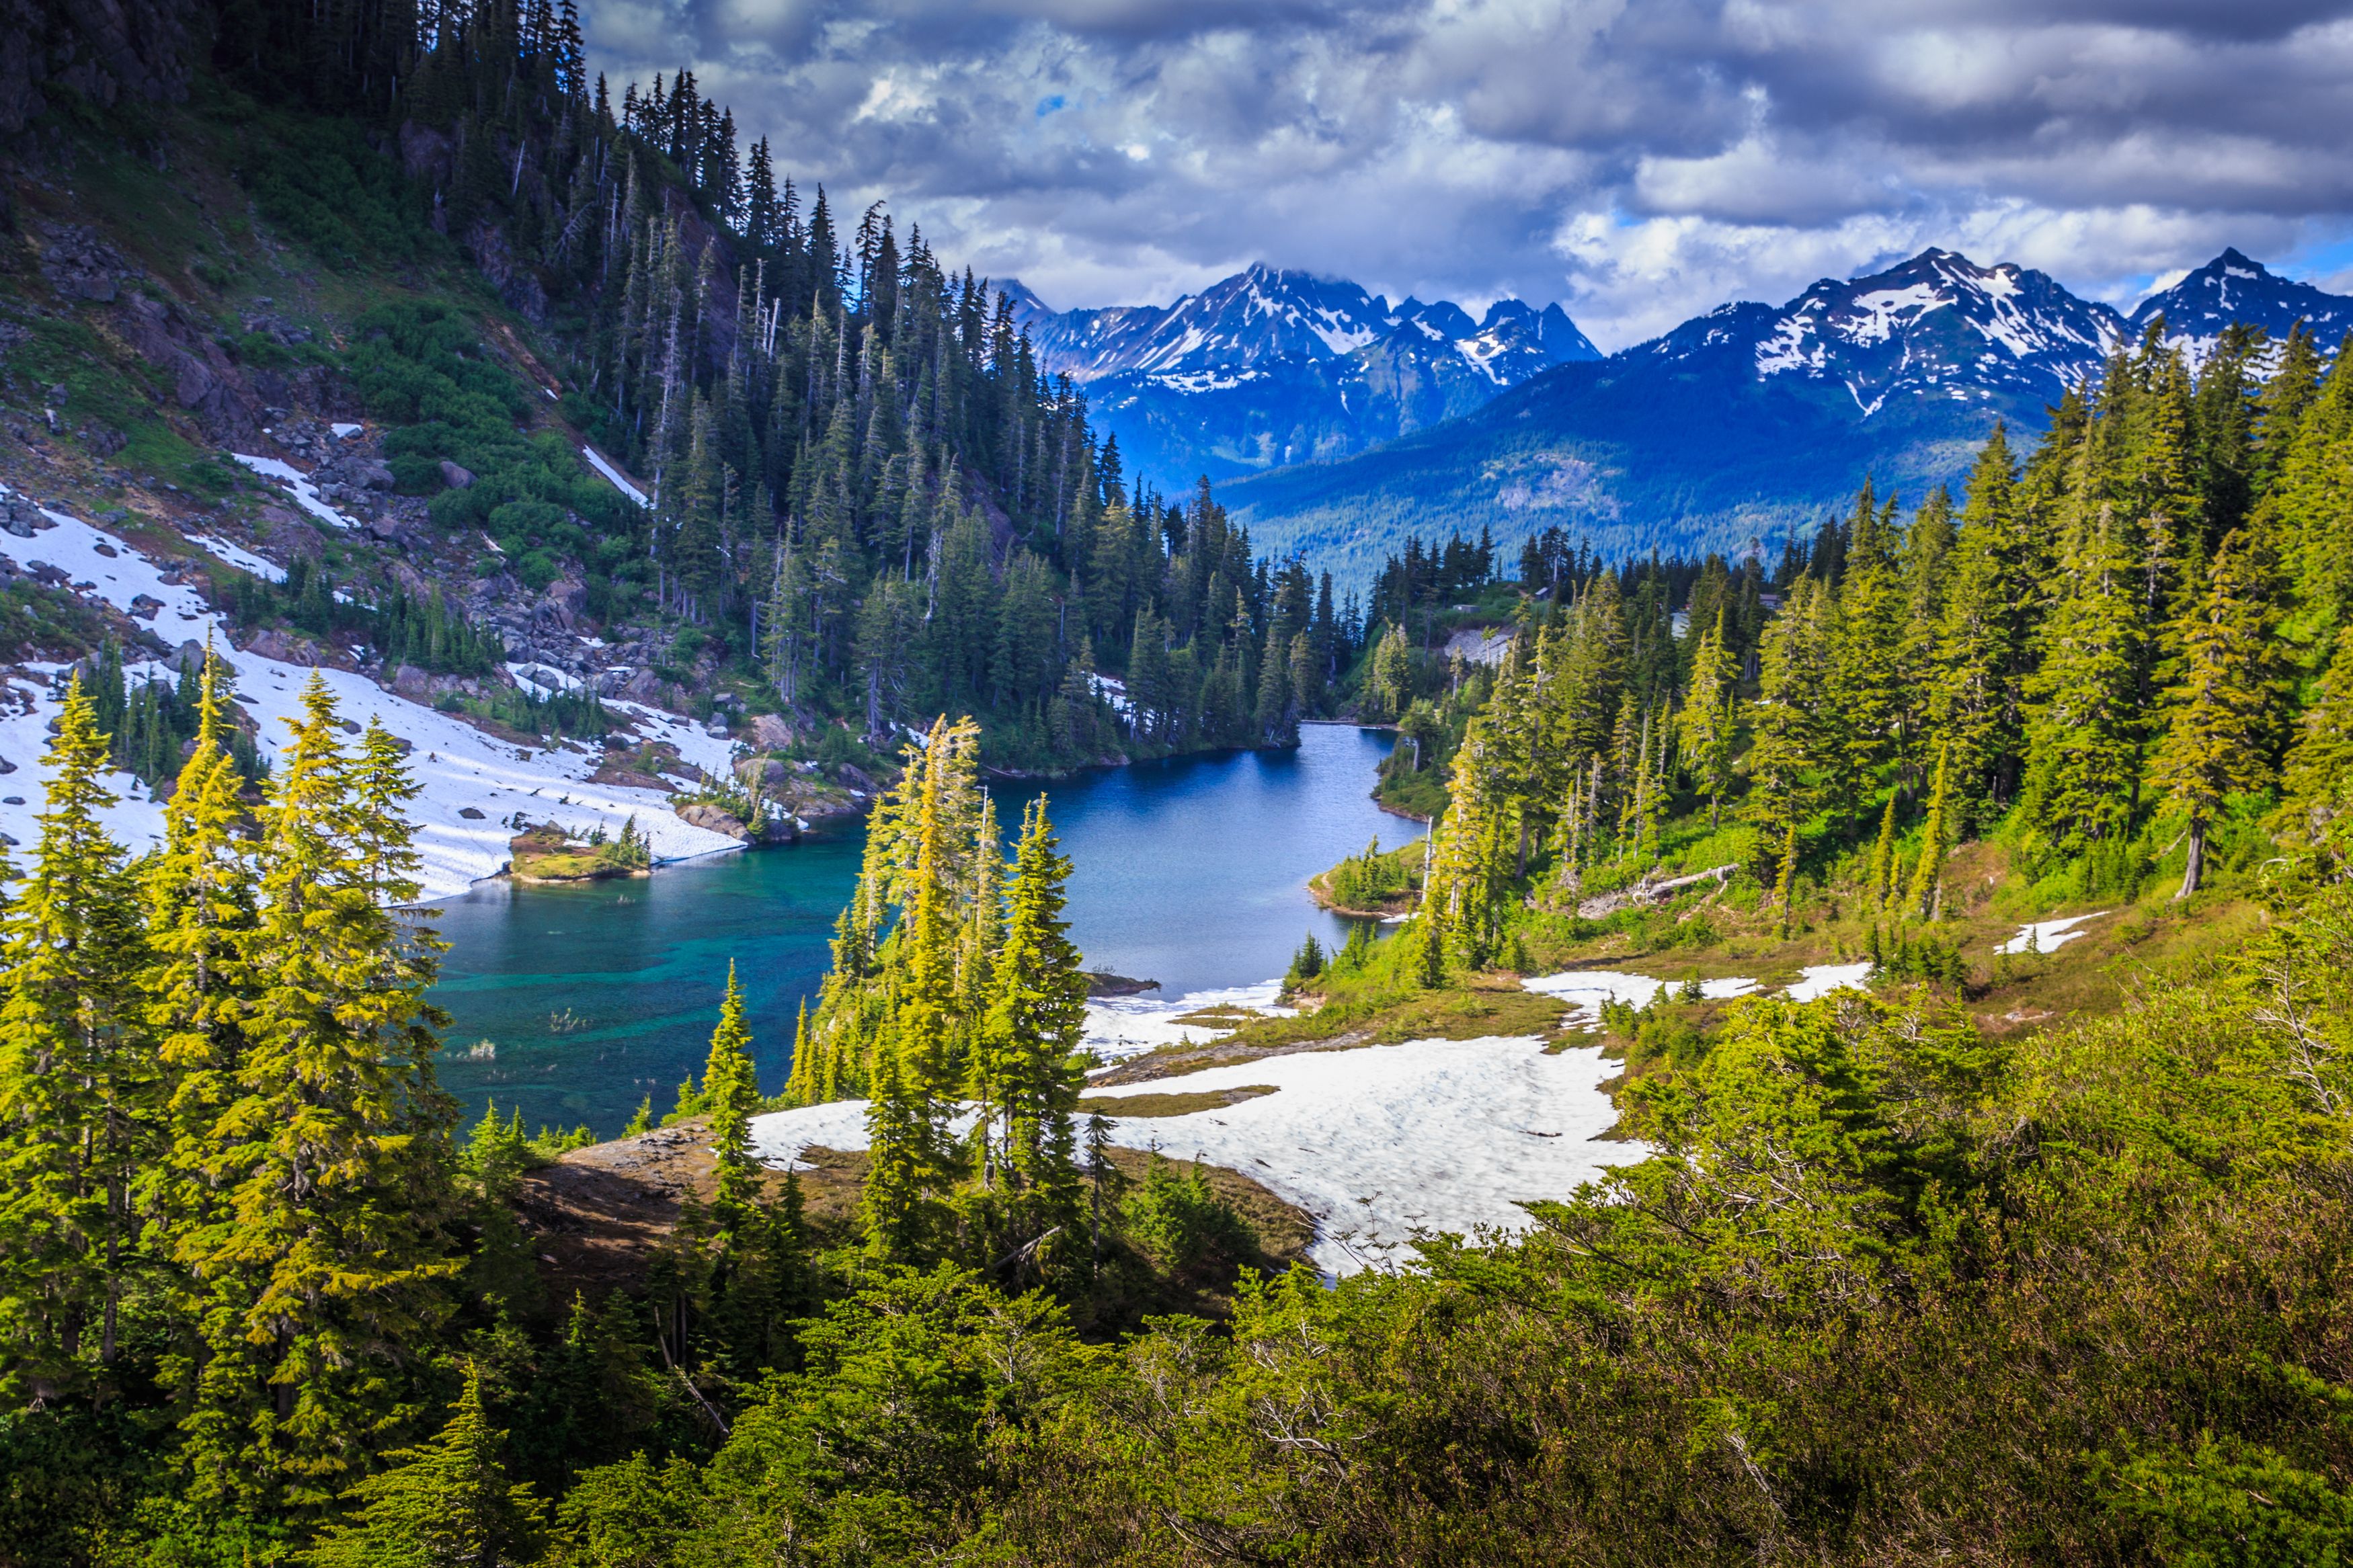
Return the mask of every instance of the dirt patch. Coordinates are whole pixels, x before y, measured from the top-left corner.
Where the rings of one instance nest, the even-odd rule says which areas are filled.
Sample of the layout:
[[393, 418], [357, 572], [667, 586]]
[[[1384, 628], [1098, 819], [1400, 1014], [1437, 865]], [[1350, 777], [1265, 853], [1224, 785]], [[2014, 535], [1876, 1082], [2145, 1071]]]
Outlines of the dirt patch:
[[1082, 1098], [1076, 1109], [1082, 1113], [1097, 1113], [1126, 1119], [1177, 1117], [1199, 1111], [1226, 1109], [1262, 1096], [1278, 1092], [1274, 1085], [1250, 1085], [1220, 1090], [1188, 1093], [1148, 1093], [1123, 1096], [1096, 1096]]
[[[640, 1289], [648, 1262], [674, 1229], [687, 1192], [706, 1202], [715, 1192], [715, 1163], [702, 1118], [566, 1152], [554, 1163], [526, 1173], [514, 1207], [535, 1245], [551, 1300], [566, 1300], [575, 1289], [596, 1300], [613, 1289]], [[822, 1247], [849, 1240], [868, 1161], [866, 1152], [811, 1147], [801, 1153], [797, 1173], [807, 1219]], [[1200, 1168], [1213, 1191], [1240, 1212], [1258, 1233], [1264, 1260], [1278, 1267], [1303, 1258], [1314, 1234], [1311, 1218], [1238, 1171], [1205, 1165]], [[1114, 1167], [1131, 1181], [1140, 1181], [1150, 1156], [1145, 1152], [1116, 1148], [1106, 1151]], [[786, 1174], [773, 1170], [765, 1177], [765, 1195], [781, 1195]], [[1219, 1096], [1144, 1096], [1147, 1100], [1211, 1100]], [[1242, 1089], [1228, 1104], [1269, 1090]], [[1128, 1110], [1123, 1114], [1182, 1114]]]

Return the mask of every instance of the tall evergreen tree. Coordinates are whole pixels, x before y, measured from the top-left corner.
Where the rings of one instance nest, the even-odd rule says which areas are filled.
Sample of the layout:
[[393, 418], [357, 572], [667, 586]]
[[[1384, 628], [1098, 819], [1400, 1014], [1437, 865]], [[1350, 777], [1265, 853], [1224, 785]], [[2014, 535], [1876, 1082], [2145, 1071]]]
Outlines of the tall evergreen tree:
[[445, 1284], [458, 1267], [441, 1233], [450, 1108], [430, 1072], [432, 1012], [423, 999], [436, 969], [430, 945], [407, 932], [383, 897], [415, 892], [409, 824], [387, 809], [406, 791], [396, 751], [373, 747], [355, 761], [341, 750], [333, 697], [314, 674], [274, 780], [260, 846], [261, 914], [252, 939], [255, 973], [234, 1098], [219, 1117], [200, 1162], [224, 1191], [228, 1217], [183, 1250], [187, 1267], [205, 1284], [204, 1360], [186, 1433], [197, 1491], [321, 1509], [365, 1469], [377, 1436], [415, 1415], [413, 1367], [449, 1308]]
[[2188, 814], [2188, 853], [2177, 899], [2197, 892], [2203, 877], [2207, 833], [2225, 797], [2269, 782], [2276, 719], [2277, 682], [2269, 583], [2263, 562], [2236, 532], [2223, 541], [2209, 570], [2207, 589], [2175, 636], [2182, 655], [2179, 682], [2166, 693], [2167, 728], [2151, 761], [2150, 783]]
[[1026, 808], [1008, 893], [1004, 941], [994, 967], [994, 994], [983, 1028], [972, 1088], [983, 1117], [983, 1181], [1001, 1176], [1019, 1193], [1030, 1194], [1038, 1221], [1061, 1225], [1075, 1217], [1081, 1192], [1072, 1118], [1083, 1075], [1075, 1064], [1084, 1024], [1088, 980], [1063, 916], [1071, 862], [1060, 855], [1040, 795]]
[[733, 1231], [743, 1224], [757, 1201], [761, 1183], [761, 1166], [753, 1154], [748, 1121], [762, 1104], [751, 1050], [752, 1037], [744, 1020], [743, 995], [732, 961], [720, 1016], [712, 1039], [700, 1097], [702, 1110], [710, 1117], [708, 1134], [716, 1161], [716, 1191], [712, 1208], [722, 1227]]
[[6, 977], [0, 997], [0, 1383], [36, 1403], [82, 1394], [93, 1384], [105, 1393], [120, 1347], [120, 1311], [128, 1284], [145, 1264], [134, 1197], [142, 1173], [159, 1152], [160, 1083], [136, 986], [145, 951], [136, 890], [121, 848], [108, 837], [100, 814], [116, 802], [100, 780], [109, 755], [93, 701], [77, 679], [69, 685], [45, 765], [50, 775], [32, 864], [0, 927]]

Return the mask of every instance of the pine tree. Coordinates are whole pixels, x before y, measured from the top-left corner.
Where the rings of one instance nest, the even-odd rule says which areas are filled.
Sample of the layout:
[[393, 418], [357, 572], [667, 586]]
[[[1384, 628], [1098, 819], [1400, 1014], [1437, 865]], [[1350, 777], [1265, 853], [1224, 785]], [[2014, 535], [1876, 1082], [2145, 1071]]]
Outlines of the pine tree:
[[330, 1527], [312, 1548], [308, 1560], [318, 1568], [521, 1568], [538, 1560], [545, 1510], [529, 1483], [511, 1483], [502, 1456], [507, 1435], [491, 1427], [483, 1403], [479, 1372], [470, 1363], [450, 1420], [428, 1443], [391, 1455], [394, 1467], [365, 1478], [343, 1494], [360, 1507], [352, 1521]]
[[[167, 1148], [152, 1171], [152, 1203], [163, 1251], [182, 1264], [191, 1264], [218, 1246], [229, 1214], [213, 1158], [218, 1120], [236, 1098], [246, 1047], [244, 1016], [254, 997], [252, 945], [259, 900], [250, 852], [241, 834], [243, 782], [233, 756], [222, 744], [226, 682], [220, 661], [208, 646], [200, 679], [198, 733], [165, 811], [165, 846], [147, 866], [144, 880], [146, 920], [154, 958], [142, 979], [147, 1019], [170, 1089], [164, 1120]], [[193, 1317], [201, 1308], [201, 1287], [185, 1284], [181, 1306]]]
[[1778, 935], [1787, 941], [1792, 927], [1798, 845], [1795, 822], [1791, 822], [1786, 827], [1779, 853], [1774, 896], [1778, 915]]
[[2283, 775], [2284, 806], [2295, 816], [2309, 817], [2316, 810], [2324, 816], [2339, 808], [2353, 788], [2353, 633], [2339, 633], [2336, 651], [2320, 680], [2314, 702], [2303, 717]]
[[1922, 850], [1914, 873], [1907, 902], [1913, 913], [1919, 919], [1933, 921], [1940, 917], [1942, 899], [1942, 871], [1950, 831], [1949, 819], [1950, 742], [1941, 747], [1923, 832]]
[[931, 1237], [934, 1203], [930, 1194], [940, 1170], [936, 1128], [920, 1087], [910, 1084], [895, 1046], [886, 1040], [878, 1050], [867, 1120], [870, 1161], [860, 1192], [858, 1217], [870, 1256], [907, 1262], [919, 1257]]
[[188, 1268], [205, 1282], [204, 1361], [186, 1428], [195, 1493], [321, 1508], [366, 1467], [372, 1436], [412, 1414], [409, 1368], [448, 1310], [446, 1283], [457, 1268], [441, 1232], [450, 1107], [430, 1074], [432, 945], [407, 934], [378, 895], [412, 888], [406, 823], [384, 812], [406, 789], [396, 751], [371, 747], [355, 762], [339, 748], [334, 702], [322, 679], [311, 678], [265, 814], [253, 999], [243, 1014], [246, 1047], [235, 1090], [199, 1158], [226, 1195], [227, 1218], [182, 1251]]
[[1060, 855], [1041, 795], [1025, 812], [1008, 896], [1004, 942], [995, 967], [993, 999], [985, 1022], [973, 1086], [984, 1120], [995, 1121], [994, 1134], [984, 1131], [983, 1184], [1000, 1172], [1017, 1193], [1029, 1193], [1039, 1223], [1063, 1224], [1075, 1217], [1079, 1189], [1072, 1117], [1083, 1077], [1073, 1064], [1083, 1030], [1088, 982], [1078, 948], [1068, 940], [1064, 910], [1071, 861]]
[[2042, 632], [2040, 667], [2027, 683], [2027, 695], [2035, 702], [2028, 726], [2027, 815], [2049, 845], [2068, 856], [2124, 837], [2131, 821], [2139, 771], [2142, 718], [2137, 694], [2144, 655], [2143, 574], [2126, 528], [2112, 505], [2102, 502], [2080, 526], [2063, 563], [2061, 595]]
[[1814, 814], [1833, 749], [1824, 714], [1829, 661], [1823, 626], [1821, 592], [1810, 578], [1800, 580], [1767, 631], [1763, 654], [1760, 698], [1750, 709], [1754, 740], [1746, 761], [1752, 786], [1742, 815], [1758, 827], [1760, 847]]
[[1737, 662], [1725, 641], [1726, 609], [1719, 605], [1713, 625], [1703, 635], [1694, 657], [1685, 702], [1679, 718], [1683, 761], [1699, 790], [1709, 801], [1711, 829], [1720, 826], [1722, 798], [1731, 789], [1737, 718]]
[[761, 1104], [751, 1051], [752, 1038], [744, 1016], [744, 1000], [732, 961], [720, 1018], [712, 1035], [700, 1097], [702, 1111], [710, 1117], [708, 1134], [716, 1162], [716, 1188], [712, 1211], [722, 1227], [733, 1233], [751, 1214], [760, 1189], [763, 1168], [752, 1152], [748, 1121]]
[[1954, 747], [1956, 790], [1968, 799], [2003, 804], [2017, 789], [2031, 616], [2038, 591], [2029, 572], [2018, 513], [2016, 474], [2004, 427], [1998, 426], [1973, 468], [1956, 542], [1941, 621], [1936, 629], [1927, 699], [1929, 720], [1936, 732]]
[[1896, 874], [1895, 793], [1891, 790], [1884, 808], [1872, 861], [1871, 898], [1875, 907], [1883, 910], [1894, 893]]
[[2189, 815], [2187, 865], [2176, 899], [2197, 892], [2203, 875], [2207, 831], [2226, 795], [2263, 786], [2269, 779], [2278, 689], [2272, 634], [2271, 586], [2262, 561], [2242, 535], [2235, 533], [2222, 541], [2210, 569], [2206, 592], [2174, 636], [2182, 654], [2179, 679], [2166, 694], [2168, 726], [2151, 763], [2150, 783]]
[[1836, 743], [1819, 759], [1852, 787], [1867, 787], [1883, 766], [1906, 762], [1906, 721], [1912, 706], [1903, 656], [1908, 606], [1904, 576], [1898, 565], [1893, 500], [1882, 509], [1866, 483], [1851, 522], [1830, 645], [1828, 705], [1840, 713]]
[[108, 837], [99, 814], [117, 802], [99, 780], [107, 764], [107, 737], [97, 729], [95, 704], [78, 679], [69, 688], [45, 765], [50, 775], [32, 864], [0, 927], [6, 977], [0, 999], [0, 1383], [37, 1403], [69, 1395], [95, 1378], [102, 1389], [119, 1349], [119, 1311], [128, 1283], [144, 1264], [133, 1194], [141, 1175], [157, 1154], [160, 1087], [135, 984], [145, 956], [136, 892], [122, 850]]

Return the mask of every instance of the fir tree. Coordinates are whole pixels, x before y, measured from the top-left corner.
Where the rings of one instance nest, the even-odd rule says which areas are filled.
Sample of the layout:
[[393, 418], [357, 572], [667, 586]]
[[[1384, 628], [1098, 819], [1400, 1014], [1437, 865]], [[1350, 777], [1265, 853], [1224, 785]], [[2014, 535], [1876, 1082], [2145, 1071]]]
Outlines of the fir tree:
[[449, 1310], [445, 1285], [456, 1268], [441, 1233], [449, 1107], [430, 1074], [432, 950], [403, 933], [378, 894], [407, 887], [407, 826], [376, 809], [404, 791], [397, 756], [349, 758], [335, 741], [340, 721], [325, 682], [312, 677], [264, 819], [254, 998], [243, 1016], [246, 1047], [232, 1100], [218, 1119], [201, 1163], [224, 1189], [227, 1218], [183, 1253], [206, 1287], [204, 1363], [186, 1429], [198, 1494], [279, 1500], [296, 1507], [322, 1507], [366, 1467], [371, 1436], [411, 1413], [408, 1363]]
[[1739, 667], [1725, 641], [1726, 609], [1718, 607], [1713, 625], [1704, 633], [1694, 654], [1684, 705], [1679, 717], [1683, 760], [1699, 791], [1708, 799], [1711, 829], [1720, 825], [1722, 799], [1732, 786], [1737, 714], [1736, 681]]
[[77, 679], [69, 686], [45, 765], [51, 776], [27, 879], [8, 904], [0, 945], [5, 956], [5, 993], [0, 993], [0, 1379], [36, 1403], [77, 1393], [95, 1376], [102, 1388], [119, 1350], [119, 1314], [127, 1285], [144, 1263], [133, 1196], [142, 1173], [159, 1152], [160, 1085], [135, 984], [145, 953], [134, 881], [99, 816], [116, 801], [99, 780], [107, 764], [107, 738], [97, 729], [95, 703]]
[[318, 1568], [521, 1568], [538, 1560], [545, 1510], [530, 1484], [511, 1482], [503, 1457], [507, 1435], [491, 1427], [483, 1402], [479, 1372], [470, 1363], [450, 1419], [430, 1442], [391, 1455], [393, 1467], [362, 1480], [343, 1495], [358, 1507], [354, 1517], [324, 1531], [308, 1558]]
[[1030, 1194], [1039, 1223], [1064, 1224], [1075, 1215], [1079, 1185], [1072, 1121], [1082, 1077], [1074, 1063], [1083, 1028], [1088, 983], [1079, 951], [1069, 940], [1063, 913], [1071, 861], [1059, 854], [1041, 795], [1026, 808], [1008, 895], [1004, 940], [995, 965], [994, 994], [983, 1027], [973, 1087], [985, 1121], [982, 1180], [987, 1184], [1000, 1173], [1016, 1192]]
[[2050, 845], [2067, 855], [2123, 836], [2132, 816], [2143, 727], [2137, 692], [2144, 655], [2142, 575], [2126, 527], [2112, 505], [2102, 503], [2080, 527], [2062, 566], [2063, 589], [2042, 636], [2042, 663], [2026, 686], [2034, 705], [2028, 726], [2027, 813]]
[[[170, 1089], [164, 1120], [167, 1148], [151, 1173], [151, 1200], [163, 1247], [177, 1263], [189, 1264], [218, 1245], [229, 1215], [214, 1160], [218, 1120], [236, 1098], [245, 1049], [244, 1016], [254, 997], [252, 945], [259, 898], [249, 848], [243, 837], [242, 779], [223, 741], [224, 676], [220, 660], [208, 646], [200, 677], [196, 742], [164, 811], [165, 843], [144, 874], [146, 921], [154, 956], [143, 978], [147, 1019]], [[201, 1308], [201, 1285], [181, 1274], [181, 1308], [192, 1316]]]
[[2175, 635], [2181, 651], [2180, 679], [2167, 694], [2168, 725], [2151, 763], [2151, 784], [2188, 814], [2188, 857], [2177, 899], [2196, 893], [2203, 877], [2207, 832], [2226, 795], [2259, 787], [2270, 779], [2276, 690], [2269, 588], [2261, 562], [2243, 537], [2235, 533], [2223, 541], [2209, 570], [2207, 590]]
[[1940, 917], [1942, 899], [1942, 874], [1950, 828], [1948, 820], [1949, 805], [1950, 747], [1948, 742], [1940, 749], [1924, 829], [1921, 852], [1914, 873], [1907, 902], [1913, 913], [1919, 919], [1933, 921]]
[[716, 1162], [716, 1192], [712, 1205], [714, 1217], [731, 1234], [750, 1214], [760, 1189], [762, 1166], [752, 1152], [748, 1121], [761, 1104], [751, 1051], [752, 1037], [744, 1017], [744, 1000], [732, 961], [720, 1018], [712, 1035], [700, 1097], [701, 1109], [710, 1119], [708, 1134]]

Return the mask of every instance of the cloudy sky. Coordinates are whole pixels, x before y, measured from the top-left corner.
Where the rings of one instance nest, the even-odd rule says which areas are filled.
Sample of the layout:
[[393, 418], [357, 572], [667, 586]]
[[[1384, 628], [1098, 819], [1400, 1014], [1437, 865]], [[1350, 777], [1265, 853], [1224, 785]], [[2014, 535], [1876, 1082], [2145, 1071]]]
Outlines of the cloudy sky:
[[1165, 300], [1258, 259], [1349, 278], [1393, 297], [1558, 300], [1605, 350], [1639, 341], [1727, 299], [1787, 300], [1817, 277], [1862, 273], [1932, 244], [2048, 269], [2074, 289], [2124, 304], [2232, 243], [2295, 276], [2353, 290], [2353, 0], [581, 0], [594, 62], [618, 84], [686, 65], [804, 186], [821, 182], [844, 206], [883, 196], [947, 258], [997, 277], [1018, 275], [1055, 307]]

